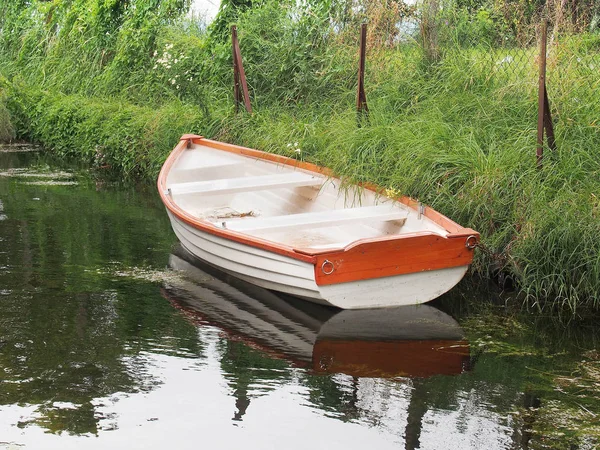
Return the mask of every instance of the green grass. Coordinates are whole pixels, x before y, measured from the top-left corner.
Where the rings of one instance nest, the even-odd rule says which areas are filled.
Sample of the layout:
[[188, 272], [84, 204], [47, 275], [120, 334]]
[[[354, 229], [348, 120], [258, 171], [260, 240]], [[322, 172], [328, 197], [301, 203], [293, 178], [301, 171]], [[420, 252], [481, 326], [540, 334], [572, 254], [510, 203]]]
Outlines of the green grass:
[[[336, 34], [320, 12], [296, 16], [273, 2], [247, 12], [237, 19], [241, 46], [255, 113], [233, 113], [230, 44], [215, 38], [188, 19], [177, 22], [152, 16], [127, 16], [115, 35], [98, 36], [92, 17], [76, 16], [81, 25], [58, 37], [52, 34], [52, 21], [65, 25], [69, 14], [53, 16], [50, 24], [27, 17], [5, 18], [20, 26], [21, 34], [0, 37], [0, 71], [11, 80], [5, 97], [16, 129], [22, 137], [35, 140], [65, 155], [76, 155], [136, 176], [155, 178], [162, 161], [183, 133], [192, 132], [288, 156], [298, 147], [302, 158], [330, 168], [350, 180], [372, 182], [421, 200], [465, 226], [479, 230], [486, 251], [478, 251], [473, 269], [487, 277], [502, 270], [516, 280], [528, 307], [573, 312], [600, 307], [600, 131], [600, 83], [592, 66], [600, 61], [600, 36], [590, 34], [573, 37], [557, 45], [549, 60], [548, 85], [558, 145], [556, 153], [546, 149], [543, 170], [535, 169], [537, 102], [536, 49], [468, 47], [446, 47], [440, 61], [429, 64], [417, 44], [368, 48], [366, 85], [370, 115], [359, 124], [355, 110], [357, 35], [355, 27]], [[129, 47], [127, 38], [135, 35], [140, 39]]]
[[7, 81], [0, 76], [0, 143], [9, 142], [13, 140], [16, 135], [14, 127], [12, 121], [11, 115], [6, 105], [7, 101], [6, 94], [6, 89], [8, 85]]
[[193, 130], [210, 135], [214, 126], [202, 109], [191, 107], [178, 101], [171, 101], [159, 107], [140, 106], [120, 99], [108, 99], [90, 98], [74, 94], [70, 95], [59, 94], [21, 85], [12, 90], [12, 97], [9, 103], [20, 130], [27, 139], [42, 143], [60, 155], [81, 158], [89, 161], [97, 166], [110, 167], [117, 170], [127, 177], [155, 178], [168, 153], [178, 141], [181, 135]]

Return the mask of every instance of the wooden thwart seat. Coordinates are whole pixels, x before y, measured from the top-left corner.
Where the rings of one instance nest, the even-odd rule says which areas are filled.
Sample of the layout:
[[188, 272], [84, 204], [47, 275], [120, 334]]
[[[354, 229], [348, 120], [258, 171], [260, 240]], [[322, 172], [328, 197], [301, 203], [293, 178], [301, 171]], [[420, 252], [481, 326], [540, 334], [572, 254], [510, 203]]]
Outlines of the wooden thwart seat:
[[319, 186], [323, 184], [326, 179], [301, 172], [287, 172], [273, 175], [266, 175], [247, 177], [221, 179], [206, 181], [190, 182], [174, 184], [168, 188], [171, 194], [175, 195], [188, 194], [212, 195], [217, 194], [228, 194], [242, 192], [264, 190], [279, 188], [287, 188], [307, 186]]
[[392, 207], [387, 204], [377, 206], [361, 207], [317, 212], [294, 214], [270, 217], [250, 217], [242, 219], [219, 222], [214, 222], [215, 226], [239, 232], [273, 232], [286, 231], [325, 226], [338, 226], [352, 223], [386, 221], [405, 221], [408, 215], [407, 211]]
[[225, 160], [223, 161], [210, 161], [201, 165], [193, 165], [185, 166], [178, 168], [172, 170], [172, 173], [177, 174], [191, 171], [196, 172], [206, 171], [208, 172], [213, 171], [217, 171], [231, 168], [244, 166], [244, 162], [236, 160]]

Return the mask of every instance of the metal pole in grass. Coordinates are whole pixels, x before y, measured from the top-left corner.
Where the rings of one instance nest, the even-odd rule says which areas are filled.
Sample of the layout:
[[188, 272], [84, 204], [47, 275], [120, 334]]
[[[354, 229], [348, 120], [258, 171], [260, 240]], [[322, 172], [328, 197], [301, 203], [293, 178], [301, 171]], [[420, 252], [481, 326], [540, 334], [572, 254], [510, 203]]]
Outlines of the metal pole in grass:
[[538, 106], [537, 141], [537, 145], [536, 156], [538, 169], [542, 167], [544, 138], [544, 129], [546, 132], [548, 145], [552, 150], [556, 150], [556, 146], [552, 120], [549, 101], [547, 93], [546, 82], [547, 41], [547, 20], [541, 23], [541, 35], [540, 42], [539, 65]]
[[237, 36], [237, 28], [233, 24], [231, 28], [232, 40], [233, 65], [234, 77], [234, 97], [236, 112], [239, 112], [239, 104], [243, 102], [248, 113], [252, 113], [252, 109], [250, 101], [246, 79], [241, 57], [241, 53]]
[[361, 118], [364, 114], [368, 114], [368, 108], [364, 86], [365, 70], [366, 48], [367, 26], [365, 22], [361, 27], [360, 43], [359, 62], [358, 80], [357, 97], [357, 111], [359, 123]]

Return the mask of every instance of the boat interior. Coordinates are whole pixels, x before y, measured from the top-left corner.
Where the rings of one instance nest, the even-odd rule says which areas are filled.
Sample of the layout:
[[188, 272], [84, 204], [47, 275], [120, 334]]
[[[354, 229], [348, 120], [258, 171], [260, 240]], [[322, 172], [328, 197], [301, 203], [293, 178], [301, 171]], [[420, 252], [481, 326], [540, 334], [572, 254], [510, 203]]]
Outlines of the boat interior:
[[447, 231], [417, 211], [387, 197], [357, 186], [346, 186], [338, 179], [264, 159], [254, 158], [213, 148], [206, 145], [193, 144], [179, 155], [168, 174], [166, 182], [167, 192], [177, 206], [193, 217], [212, 223], [216, 227], [231, 230], [296, 248], [315, 251], [342, 248], [360, 239], [369, 239], [408, 233], [427, 231], [446, 236]]

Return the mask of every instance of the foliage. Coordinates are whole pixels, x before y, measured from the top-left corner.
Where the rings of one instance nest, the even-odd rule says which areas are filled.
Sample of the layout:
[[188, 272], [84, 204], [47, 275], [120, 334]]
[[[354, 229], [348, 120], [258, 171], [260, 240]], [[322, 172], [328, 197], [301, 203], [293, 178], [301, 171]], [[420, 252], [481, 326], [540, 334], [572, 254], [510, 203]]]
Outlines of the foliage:
[[160, 33], [187, 9], [189, 0], [133, 0], [128, 2], [96, 0], [84, 0], [23, 3], [1, 0], [0, 8], [6, 14], [0, 17], [0, 29], [5, 30], [0, 37], [0, 59], [6, 66], [5, 73], [19, 73], [36, 85], [57, 89], [65, 93], [82, 93], [86, 95], [124, 95], [131, 99], [153, 96], [162, 98], [179, 96], [174, 86], [165, 90], [163, 83], [157, 84], [149, 69], [153, 63], [153, 52], [157, 51]]
[[112, 167], [130, 176], [155, 176], [166, 155], [181, 135], [192, 129], [209, 135], [213, 133], [210, 122], [202, 111], [176, 101], [170, 102], [159, 108], [139, 106], [116, 99], [111, 101], [87, 98], [77, 95], [54, 94], [21, 85], [18, 89], [13, 90], [10, 105], [15, 114], [19, 129], [28, 139], [43, 143], [62, 156], [77, 156], [99, 166]]
[[15, 137], [15, 130], [12, 121], [11, 115], [9, 111], [6, 106], [6, 89], [9, 85], [5, 79], [0, 75], [0, 143], [5, 142], [12, 141]]

